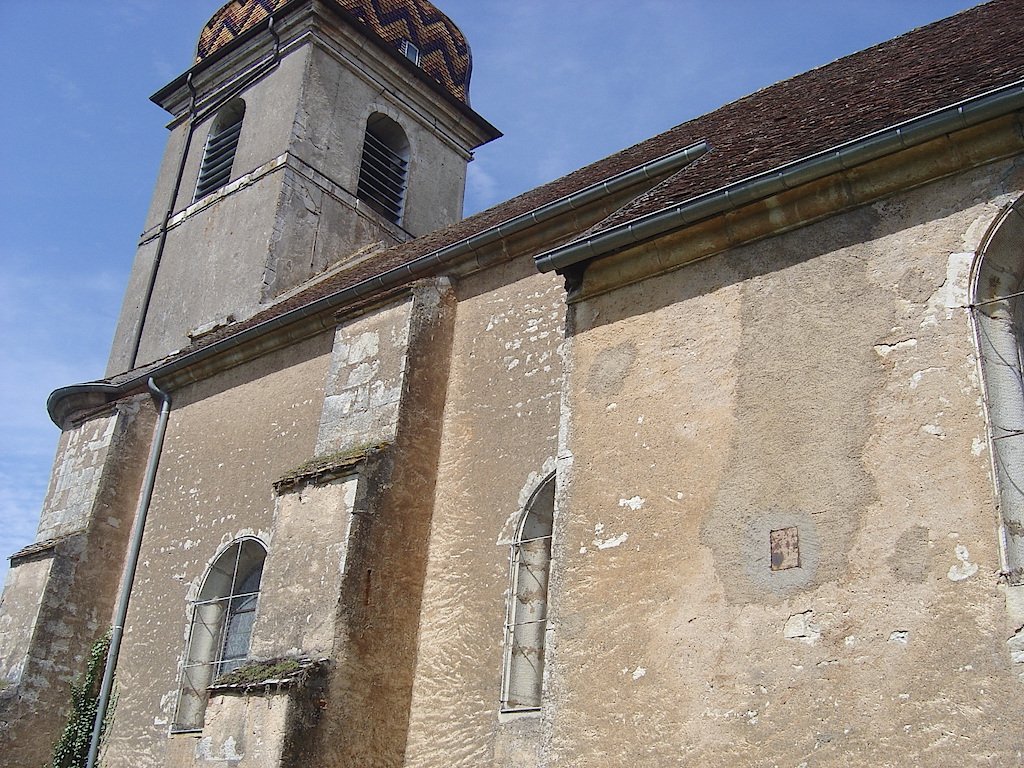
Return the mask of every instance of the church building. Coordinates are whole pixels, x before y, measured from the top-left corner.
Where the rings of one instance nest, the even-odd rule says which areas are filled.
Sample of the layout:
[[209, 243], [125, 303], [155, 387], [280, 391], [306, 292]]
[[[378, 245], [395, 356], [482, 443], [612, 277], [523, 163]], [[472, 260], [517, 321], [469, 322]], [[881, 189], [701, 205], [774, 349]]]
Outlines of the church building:
[[107, 768], [614, 768], [626, 766], [1024, 766], [1024, 0], [994, 0], [752, 94], [476, 215], [461, 219], [467, 162], [500, 132], [470, 106], [471, 49], [457, 25], [427, 0], [230, 0], [201, 31], [194, 66], [152, 96], [170, 115], [169, 138], [103, 379], [56, 389], [47, 408], [62, 432], [35, 543], [12, 555], [0, 611], [0, 762], [13, 768], [48, 766], [94, 643], [111, 636], [99, 764]]

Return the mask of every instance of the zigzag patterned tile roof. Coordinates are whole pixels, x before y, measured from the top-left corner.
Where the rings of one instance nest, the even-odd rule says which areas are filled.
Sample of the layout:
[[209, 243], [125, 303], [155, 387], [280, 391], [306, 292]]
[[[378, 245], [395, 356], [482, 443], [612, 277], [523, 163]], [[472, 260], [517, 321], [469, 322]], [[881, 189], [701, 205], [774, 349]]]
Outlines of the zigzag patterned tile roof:
[[[458, 99], [467, 105], [471, 70], [471, 53], [465, 37], [455, 24], [427, 0], [333, 0], [333, 4], [345, 10], [397, 52], [406, 39], [420, 49], [420, 68]], [[290, 0], [231, 0], [215, 13], [202, 31], [197, 48], [197, 62], [205, 59], [288, 3]]]

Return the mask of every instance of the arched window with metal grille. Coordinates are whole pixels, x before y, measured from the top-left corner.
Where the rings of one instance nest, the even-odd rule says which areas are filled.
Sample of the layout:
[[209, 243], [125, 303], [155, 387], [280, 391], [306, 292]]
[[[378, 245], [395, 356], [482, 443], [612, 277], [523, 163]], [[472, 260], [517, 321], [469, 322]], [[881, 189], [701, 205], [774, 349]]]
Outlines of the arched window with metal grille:
[[555, 477], [552, 473], [536, 489], [529, 500], [511, 545], [509, 602], [505, 631], [505, 651], [501, 698], [501, 711], [506, 712], [538, 710], [541, 705], [548, 613], [548, 585], [550, 572], [555, 483]]
[[227, 104], [216, 116], [208, 138], [193, 200], [197, 200], [226, 185], [231, 179], [233, 163], [238, 145], [245, 111], [245, 103], [241, 98], [236, 98]]
[[971, 306], [983, 372], [993, 465], [999, 500], [999, 512], [1002, 522], [1002, 542], [1001, 550], [1003, 575], [1010, 587], [1024, 587], [1024, 196], [1021, 196], [999, 216], [985, 239], [974, 269]]
[[409, 143], [405, 133], [399, 124], [383, 114], [375, 113], [368, 119], [364, 140], [357, 191], [357, 197], [390, 222], [400, 224], [404, 210], [409, 162]]
[[247, 658], [256, 611], [266, 550], [259, 540], [247, 538], [235, 542], [216, 559], [205, 576], [202, 588], [192, 606], [191, 627], [173, 728], [177, 732], [202, 729], [208, 688], [217, 678], [241, 666]]

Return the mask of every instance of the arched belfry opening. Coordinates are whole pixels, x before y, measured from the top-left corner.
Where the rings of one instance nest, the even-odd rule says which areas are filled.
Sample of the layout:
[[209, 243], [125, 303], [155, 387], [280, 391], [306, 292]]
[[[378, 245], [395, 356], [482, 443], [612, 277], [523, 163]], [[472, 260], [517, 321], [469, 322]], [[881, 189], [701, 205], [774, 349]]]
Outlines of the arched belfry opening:
[[231, 179], [235, 156], [239, 142], [245, 111], [245, 103], [243, 99], [235, 98], [219, 111], [214, 121], [208, 137], [193, 199], [198, 200], [227, 184]]
[[1024, 586], [1024, 196], [1005, 209], [992, 228], [975, 267], [971, 308], [976, 330], [983, 372], [993, 465], [998, 490], [1003, 539], [1003, 568], [1009, 585]]
[[474, 149], [501, 134], [469, 105], [471, 58], [468, 44], [456, 25], [427, 0], [328, 0], [311, 4], [273, 0], [232, 0], [215, 13], [200, 35], [196, 64], [151, 98], [171, 114], [169, 141], [117, 328], [106, 373], [113, 376], [186, 348], [212, 331], [250, 317], [368, 245], [394, 246], [453, 224], [462, 216], [467, 167]]
[[405, 202], [408, 177], [410, 151], [408, 138], [400, 125], [386, 115], [375, 113], [368, 119], [364, 136], [357, 192], [357, 196], [374, 210], [393, 224], [401, 224]]

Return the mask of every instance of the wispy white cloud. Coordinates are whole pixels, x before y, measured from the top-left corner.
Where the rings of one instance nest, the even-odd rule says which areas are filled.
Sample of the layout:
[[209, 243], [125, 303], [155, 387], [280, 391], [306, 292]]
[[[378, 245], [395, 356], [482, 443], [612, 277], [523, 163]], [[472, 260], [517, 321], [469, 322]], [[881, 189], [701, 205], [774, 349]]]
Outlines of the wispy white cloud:
[[465, 207], [467, 214], [482, 210], [502, 201], [497, 195], [498, 183], [494, 176], [486, 170], [486, 161], [475, 160], [467, 167], [467, 183]]

